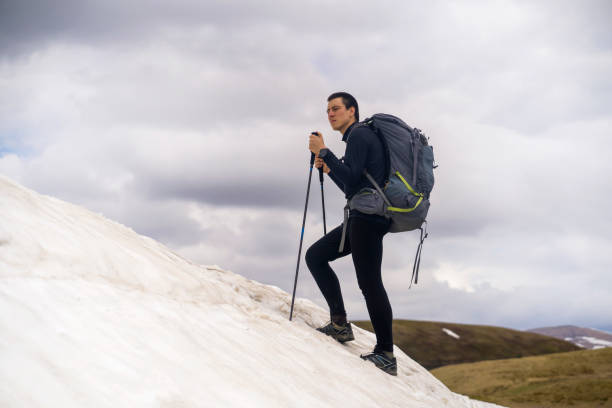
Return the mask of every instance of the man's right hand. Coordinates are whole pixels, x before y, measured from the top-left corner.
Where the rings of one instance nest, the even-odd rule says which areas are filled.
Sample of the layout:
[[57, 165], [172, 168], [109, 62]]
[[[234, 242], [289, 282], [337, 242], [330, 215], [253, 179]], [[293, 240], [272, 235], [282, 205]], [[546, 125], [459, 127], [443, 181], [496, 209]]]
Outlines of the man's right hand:
[[322, 167], [324, 172], [324, 173], [328, 174], [330, 172], [330, 168], [324, 163], [323, 159], [319, 158], [318, 155], [317, 155], [315, 159], [315, 163], [314, 164], [317, 169]]

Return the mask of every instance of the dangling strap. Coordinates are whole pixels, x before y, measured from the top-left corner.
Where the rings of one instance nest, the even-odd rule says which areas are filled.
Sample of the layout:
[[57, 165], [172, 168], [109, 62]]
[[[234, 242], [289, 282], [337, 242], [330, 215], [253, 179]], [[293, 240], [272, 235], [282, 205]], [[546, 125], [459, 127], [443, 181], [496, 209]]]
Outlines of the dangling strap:
[[338, 253], [342, 253], [344, 249], [346, 234], [349, 215], [349, 210], [350, 208], [348, 202], [347, 204], [344, 208], [344, 219], [342, 233], [341, 240]]
[[418, 282], [418, 274], [420, 266], [422, 248], [424, 241], [428, 236], [427, 229], [427, 222], [425, 221], [420, 229], [421, 233], [420, 242], [418, 246], [413, 267], [413, 271], [411, 279], [411, 283], [409, 288], [411, 288], [413, 281], [416, 285]]

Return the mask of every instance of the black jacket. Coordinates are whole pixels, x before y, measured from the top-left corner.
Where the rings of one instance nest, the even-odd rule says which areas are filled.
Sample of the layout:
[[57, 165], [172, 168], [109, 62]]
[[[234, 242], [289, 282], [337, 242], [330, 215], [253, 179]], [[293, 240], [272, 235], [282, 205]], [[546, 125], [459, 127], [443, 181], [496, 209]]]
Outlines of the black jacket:
[[[386, 180], [385, 167], [385, 156], [382, 143], [376, 134], [368, 126], [357, 123], [353, 123], [345, 132], [342, 140], [347, 144], [345, 154], [342, 159], [338, 159], [331, 150], [327, 149], [322, 150], [319, 155], [330, 169], [329, 176], [344, 193], [346, 198], [349, 199], [364, 187], [374, 187], [367, 179], [364, 174], [364, 168], [371, 175], [382, 188]], [[355, 210], [351, 210], [350, 217], [357, 216], [383, 222], [388, 222], [383, 216], [363, 214]]]

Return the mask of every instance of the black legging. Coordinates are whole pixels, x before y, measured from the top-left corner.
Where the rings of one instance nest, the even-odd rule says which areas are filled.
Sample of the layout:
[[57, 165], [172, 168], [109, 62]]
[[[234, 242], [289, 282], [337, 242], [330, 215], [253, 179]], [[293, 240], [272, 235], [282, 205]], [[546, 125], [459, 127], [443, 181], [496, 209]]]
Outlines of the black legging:
[[376, 351], [393, 351], [392, 326], [392, 309], [382, 281], [381, 272], [381, 266], [383, 250], [382, 241], [388, 229], [388, 225], [357, 217], [351, 217], [348, 222], [346, 242], [343, 252], [338, 252], [342, 231], [342, 225], [338, 226], [312, 245], [306, 253], [306, 263], [328, 304], [332, 316], [346, 316], [345, 310], [338, 278], [328, 263], [334, 260], [352, 253], [353, 261], [359, 286], [364, 296], [369, 314], [377, 339]]

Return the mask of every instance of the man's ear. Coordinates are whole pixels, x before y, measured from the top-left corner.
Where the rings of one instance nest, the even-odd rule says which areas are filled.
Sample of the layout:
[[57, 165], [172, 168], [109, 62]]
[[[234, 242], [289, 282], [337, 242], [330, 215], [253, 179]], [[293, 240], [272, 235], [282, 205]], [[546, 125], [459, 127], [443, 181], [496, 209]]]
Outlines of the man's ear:
[[349, 112], [351, 112], [354, 119], [355, 115], [355, 107], [353, 106], [349, 108]]

